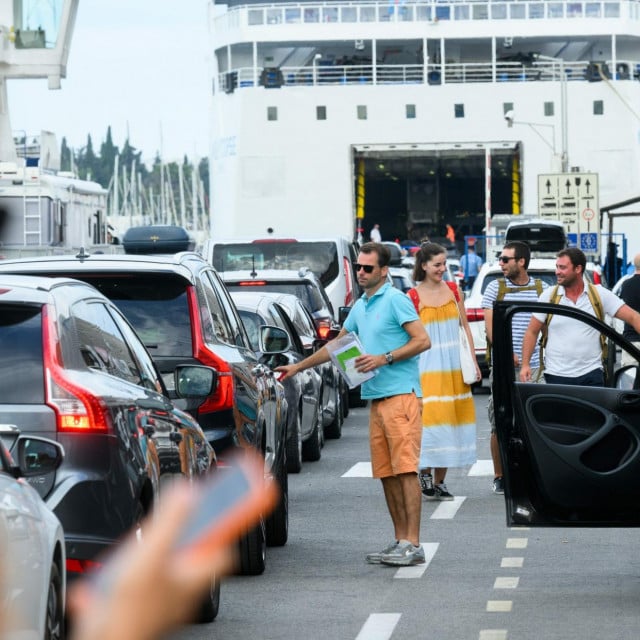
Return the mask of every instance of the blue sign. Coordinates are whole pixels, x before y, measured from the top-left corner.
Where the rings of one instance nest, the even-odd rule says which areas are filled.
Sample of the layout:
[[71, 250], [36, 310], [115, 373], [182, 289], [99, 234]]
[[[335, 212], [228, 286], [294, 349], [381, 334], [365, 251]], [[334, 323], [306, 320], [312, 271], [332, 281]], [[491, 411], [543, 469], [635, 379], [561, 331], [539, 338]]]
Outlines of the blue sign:
[[578, 234], [576, 233], [568, 233], [567, 235], [569, 247], [577, 247], [578, 245]]
[[588, 253], [593, 253], [598, 251], [598, 233], [581, 233], [580, 236], [580, 248], [583, 252]]

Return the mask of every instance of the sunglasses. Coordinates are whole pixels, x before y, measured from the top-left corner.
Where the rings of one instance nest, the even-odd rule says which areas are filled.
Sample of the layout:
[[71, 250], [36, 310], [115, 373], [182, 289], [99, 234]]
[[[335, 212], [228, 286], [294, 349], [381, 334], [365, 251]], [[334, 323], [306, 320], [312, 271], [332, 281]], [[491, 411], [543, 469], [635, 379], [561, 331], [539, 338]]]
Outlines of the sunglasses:
[[516, 257], [500, 256], [498, 259], [499, 262], [505, 264], [506, 264], [511, 260], [517, 260], [517, 258]]
[[365, 273], [370, 274], [372, 273], [375, 267], [374, 265], [363, 265], [358, 263], [354, 263], [354, 266], [356, 273], [360, 270], [364, 270]]

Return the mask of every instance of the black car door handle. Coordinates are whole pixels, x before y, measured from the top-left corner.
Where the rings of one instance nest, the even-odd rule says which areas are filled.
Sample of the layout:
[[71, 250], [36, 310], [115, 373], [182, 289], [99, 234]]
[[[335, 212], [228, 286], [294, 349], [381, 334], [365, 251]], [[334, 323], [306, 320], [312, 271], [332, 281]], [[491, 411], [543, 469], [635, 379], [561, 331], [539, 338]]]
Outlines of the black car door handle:
[[627, 393], [625, 394], [621, 394], [618, 400], [618, 406], [627, 408], [629, 407], [640, 406], [640, 394], [636, 393]]

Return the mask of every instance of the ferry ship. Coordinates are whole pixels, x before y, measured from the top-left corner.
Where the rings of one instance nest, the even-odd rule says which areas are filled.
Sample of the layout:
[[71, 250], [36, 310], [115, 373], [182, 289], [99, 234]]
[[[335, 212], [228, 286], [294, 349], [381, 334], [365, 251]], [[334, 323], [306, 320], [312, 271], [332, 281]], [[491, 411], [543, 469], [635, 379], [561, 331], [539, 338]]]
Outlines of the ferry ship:
[[[442, 237], [449, 223], [458, 238], [491, 233], [494, 215], [538, 213], [538, 175], [551, 173], [592, 172], [598, 175], [600, 205], [621, 201], [637, 194], [640, 157], [640, 3], [636, 0], [391, 1], [271, 2], [229, 0], [209, 4], [212, 58], [211, 145], [211, 226], [214, 237], [323, 235], [365, 236], [375, 223], [380, 224], [384, 239]], [[633, 237], [634, 223], [626, 218], [615, 227]]]

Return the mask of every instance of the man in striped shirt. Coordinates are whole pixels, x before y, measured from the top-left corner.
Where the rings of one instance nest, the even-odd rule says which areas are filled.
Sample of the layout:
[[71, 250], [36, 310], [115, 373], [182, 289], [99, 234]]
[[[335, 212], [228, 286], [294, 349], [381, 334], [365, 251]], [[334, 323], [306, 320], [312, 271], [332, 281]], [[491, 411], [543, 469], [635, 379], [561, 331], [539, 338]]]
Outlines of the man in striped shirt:
[[[525, 300], [536, 301], [541, 292], [549, 286], [542, 281], [531, 278], [527, 271], [530, 260], [530, 248], [525, 242], [513, 241], [506, 243], [498, 259], [504, 278], [491, 281], [484, 293], [481, 306], [484, 310], [485, 326], [488, 344], [492, 343], [492, 319], [494, 302], [501, 300]], [[492, 395], [488, 402], [488, 411], [491, 428], [490, 446], [494, 469], [493, 491], [501, 495], [504, 491], [503, 474], [497, 439], [495, 432], [495, 419]], [[531, 313], [518, 313], [513, 317], [512, 328], [513, 354], [517, 380], [521, 363], [523, 338], [531, 317]], [[531, 359], [532, 381], [537, 380], [540, 363], [539, 358], [539, 350], [537, 347]]]

